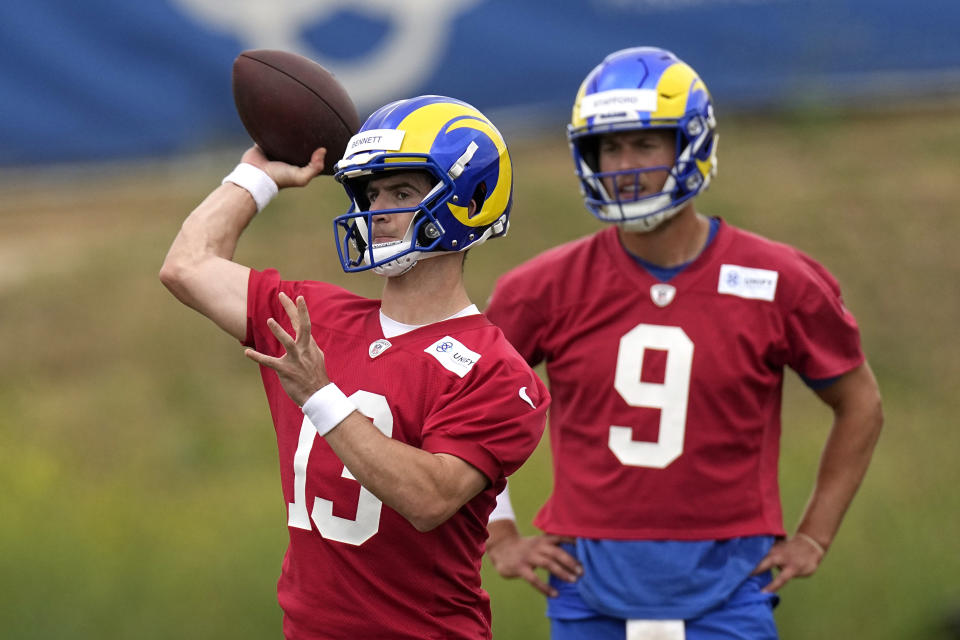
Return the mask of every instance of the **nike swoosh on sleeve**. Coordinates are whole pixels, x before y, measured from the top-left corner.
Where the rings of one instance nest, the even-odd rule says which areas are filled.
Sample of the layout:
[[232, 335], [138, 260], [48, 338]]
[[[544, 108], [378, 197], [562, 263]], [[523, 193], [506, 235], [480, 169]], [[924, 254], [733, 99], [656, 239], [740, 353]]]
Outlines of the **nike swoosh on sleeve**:
[[520, 388], [518, 393], [520, 398], [531, 406], [531, 408], [536, 408], [536, 407], [530, 398], [527, 393], [527, 387], [525, 386]]

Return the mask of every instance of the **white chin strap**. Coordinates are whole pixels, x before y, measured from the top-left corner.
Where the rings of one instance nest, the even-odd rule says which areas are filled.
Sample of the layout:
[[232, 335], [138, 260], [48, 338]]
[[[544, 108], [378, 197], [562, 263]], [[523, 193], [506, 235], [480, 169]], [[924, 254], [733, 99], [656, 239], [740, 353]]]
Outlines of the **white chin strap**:
[[[676, 183], [673, 175], [669, 175], [660, 193], [635, 202], [609, 204], [599, 208], [602, 220], [616, 224], [626, 230], [640, 232], [650, 232], [678, 213], [683, 205], [669, 207], [672, 201], [671, 195]], [[595, 180], [602, 196], [606, 200], [611, 200], [601, 180]]]
[[[413, 268], [419, 261], [445, 254], [451, 252], [439, 251], [428, 252], [414, 251], [383, 264], [372, 269], [376, 274], [388, 277], [394, 277], [405, 274]], [[398, 242], [387, 243], [382, 246], [375, 246], [373, 250], [375, 259], [387, 259], [392, 253], [388, 251], [382, 251], [382, 249], [389, 249], [399, 244], [403, 244], [403, 240]], [[479, 241], [470, 246], [475, 246], [483, 241]], [[382, 255], [377, 255], [379, 251]]]
[[[374, 245], [373, 250], [374, 261], [389, 260], [388, 262], [372, 268], [375, 273], [382, 276], [391, 277], [402, 275], [411, 270], [418, 261], [449, 253], [445, 251], [413, 251], [389, 261], [396, 249], [411, 246], [413, 231], [413, 221], [402, 240]], [[494, 235], [503, 235], [506, 231], [508, 224], [502, 217], [488, 228], [468, 246], [464, 247], [461, 251], [478, 246]], [[364, 264], [369, 264], [370, 253], [364, 251]], [[364, 226], [363, 234], [366, 238], [368, 234]]]
[[[412, 252], [375, 267], [372, 270], [378, 275], [389, 277], [395, 277], [403, 274], [410, 270], [423, 255], [419, 252]], [[373, 253], [376, 260], [389, 257], [393, 253], [389, 250], [402, 242], [393, 242], [378, 246], [374, 246]], [[366, 255], [364, 262], [368, 261], [369, 255]]]
[[[646, 232], [652, 231], [674, 216], [681, 210], [683, 205], [666, 208], [656, 213], [650, 214], [643, 211], [634, 212], [630, 211], [636, 204], [645, 205], [655, 203], [670, 203], [670, 196], [659, 196], [650, 201], [641, 203], [631, 203], [620, 206], [614, 205], [609, 205], [601, 209], [607, 221], [617, 224], [627, 231]], [[640, 215], [643, 217], [633, 218], [633, 215]], [[628, 215], [632, 219], [623, 219]]]
[[[387, 277], [394, 277], [402, 275], [412, 269], [419, 260], [434, 256], [437, 252], [428, 252], [412, 251], [389, 261], [397, 250], [412, 246], [413, 238], [413, 220], [407, 230], [403, 239], [386, 243], [375, 244], [372, 249], [374, 263], [384, 260], [388, 261], [372, 268], [375, 274]], [[370, 264], [370, 252], [364, 251], [364, 264]], [[369, 233], [364, 224], [363, 235], [368, 237]]]

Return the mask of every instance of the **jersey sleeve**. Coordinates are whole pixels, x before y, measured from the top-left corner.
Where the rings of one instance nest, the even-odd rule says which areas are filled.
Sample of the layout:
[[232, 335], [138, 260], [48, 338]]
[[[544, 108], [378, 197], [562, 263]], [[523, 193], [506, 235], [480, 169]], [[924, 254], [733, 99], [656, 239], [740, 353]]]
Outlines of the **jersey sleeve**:
[[545, 356], [542, 346], [548, 325], [546, 313], [530, 301], [537, 299], [528, 295], [518, 295], [528, 290], [526, 284], [517, 272], [511, 272], [501, 277], [496, 284], [485, 313], [492, 323], [499, 327], [507, 339], [530, 366], [535, 366], [544, 360]]
[[837, 377], [859, 366], [865, 359], [862, 352], [858, 325], [852, 313], [844, 306], [839, 285], [835, 278], [823, 267], [810, 258], [801, 255], [805, 268], [806, 278], [785, 318], [785, 332], [787, 340], [787, 364], [805, 379], [820, 380]]
[[536, 374], [521, 362], [514, 352], [512, 361], [500, 359], [491, 366], [471, 372], [470, 380], [464, 384], [451, 387], [437, 399], [436, 410], [430, 413], [423, 430], [423, 448], [433, 453], [448, 453], [463, 459], [482, 472], [494, 485], [517, 470], [535, 449], [543, 433], [550, 396], [545, 386]]
[[318, 326], [323, 317], [321, 310], [342, 290], [326, 283], [309, 281], [290, 281], [282, 280], [279, 273], [273, 269], [259, 271], [251, 269], [248, 282], [247, 315], [247, 325], [246, 336], [242, 344], [256, 349], [269, 355], [281, 355], [284, 351], [266, 323], [268, 318], [273, 318], [289, 333], [293, 335], [292, 325], [285, 310], [280, 303], [278, 296], [281, 291], [294, 300], [300, 295], [305, 295], [314, 327]]
[[[267, 327], [266, 320], [272, 316], [286, 326], [286, 314], [280, 307], [278, 296], [279, 292], [283, 290], [289, 295], [293, 293], [291, 287], [282, 289], [281, 281], [278, 271], [271, 269], [261, 272], [251, 268], [248, 282], [247, 301], [247, 324], [246, 335], [242, 345], [262, 350], [268, 345], [277, 345], [275, 338]], [[270, 355], [274, 355], [273, 350], [266, 350]]]

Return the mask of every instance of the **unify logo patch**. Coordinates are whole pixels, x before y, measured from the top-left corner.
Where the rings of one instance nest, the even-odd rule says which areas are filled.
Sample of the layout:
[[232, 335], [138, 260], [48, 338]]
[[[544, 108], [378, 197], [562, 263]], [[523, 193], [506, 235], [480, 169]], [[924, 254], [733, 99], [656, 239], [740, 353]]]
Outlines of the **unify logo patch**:
[[727, 294], [750, 299], [773, 301], [775, 296], [779, 272], [770, 270], [751, 268], [735, 265], [721, 265], [717, 292], [723, 294]]
[[462, 378], [470, 371], [480, 358], [481, 354], [474, 352], [455, 339], [449, 336], [445, 336], [428, 347], [423, 351], [435, 357], [439, 363], [447, 369]]

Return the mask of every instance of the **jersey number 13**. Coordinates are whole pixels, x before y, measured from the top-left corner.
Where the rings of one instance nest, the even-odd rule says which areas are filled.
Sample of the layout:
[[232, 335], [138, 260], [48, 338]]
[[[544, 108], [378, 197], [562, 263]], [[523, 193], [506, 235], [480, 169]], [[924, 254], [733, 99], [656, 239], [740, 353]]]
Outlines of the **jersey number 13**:
[[[318, 435], [314, 426], [305, 416], [301, 426], [298, 445], [294, 458], [294, 502], [288, 504], [288, 526], [307, 530], [311, 530], [311, 519], [324, 538], [358, 546], [362, 544], [378, 532], [382, 503], [378, 498], [361, 485], [355, 519], [342, 518], [333, 514], [333, 502], [319, 497], [314, 497], [312, 508], [308, 515], [306, 495], [307, 462], [314, 442]], [[384, 396], [360, 390], [349, 396], [361, 413], [371, 418], [375, 426], [387, 437], [391, 437], [393, 429], [393, 416]], [[355, 479], [345, 466], [340, 477]]]

